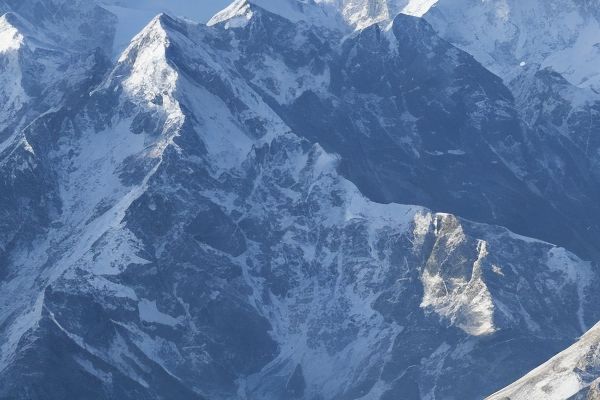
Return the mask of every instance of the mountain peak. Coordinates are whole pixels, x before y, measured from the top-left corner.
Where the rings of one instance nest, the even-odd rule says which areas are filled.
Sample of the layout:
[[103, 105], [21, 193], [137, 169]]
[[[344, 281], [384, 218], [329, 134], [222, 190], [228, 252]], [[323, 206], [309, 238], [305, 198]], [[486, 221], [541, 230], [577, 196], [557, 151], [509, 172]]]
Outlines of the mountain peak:
[[224, 9], [219, 12], [210, 19], [207, 24], [209, 26], [225, 23], [227, 28], [243, 25], [253, 16], [251, 4], [246, 0], [237, 0]]
[[345, 30], [347, 29], [345, 22], [335, 8], [327, 6], [322, 6], [326, 3], [318, 3], [313, 0], [282, 0], [277, 2], [273, 2], [268, 0], [237, 0], [210, 19], [208, 23], [209, 26], [216, 25], [222, 23], [228, 28], [232, 28], [244, 26], [246, 21], [248, 21], [254, 14], [259, 9], [275, 14], [290, 21], [295, 23], [302, 22], [325, 27], [332, 29]]
[[400, 13], [421, 17], [439, 0], [314, 0], [323, 6], [337, 9], [347, 23], [356, 29], [361, 29], [366, 27], [375, 23], [390, 22]]
[[395, 16], [401, 13], [420, 17], [425, 14], [438, 0], [284, 0], [276, 2], [265, 0], [237, 0], [217, 14], [209, 21], [208, 25], [215, 25], [223, 22], [229, 27], [237, 27], [252, 17], [252, 7], [258, 7], [294, 22], [302, 21], [316, 25], [343, 30], [362, 29], [376, 23], [391, 22]]
[[13, 49], [19, 48], [23, 41], [23, 36], [17, 26], [18, 25], [17, 16], [11, 13], [6, 13], [0, 17], [0, 53], [3, 53]]

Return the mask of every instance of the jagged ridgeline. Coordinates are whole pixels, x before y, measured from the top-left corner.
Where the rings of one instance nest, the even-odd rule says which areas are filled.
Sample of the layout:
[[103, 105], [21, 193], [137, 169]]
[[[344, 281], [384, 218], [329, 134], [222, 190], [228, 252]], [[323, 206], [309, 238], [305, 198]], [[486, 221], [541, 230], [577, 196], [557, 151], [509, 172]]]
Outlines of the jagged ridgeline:
[[590, 399], [598, 395], [599, 363], [597, 265], [600, 255], [600, 135], [599, 21], [594, 2], [569, 0], [484, 2], [473, 0], [237, 0], [208, 20], [202, 3], [173, 2], [169, 9], [152, 0], [0, 0], [0, 400], [118, 399], [299, 400], [526, 399]]

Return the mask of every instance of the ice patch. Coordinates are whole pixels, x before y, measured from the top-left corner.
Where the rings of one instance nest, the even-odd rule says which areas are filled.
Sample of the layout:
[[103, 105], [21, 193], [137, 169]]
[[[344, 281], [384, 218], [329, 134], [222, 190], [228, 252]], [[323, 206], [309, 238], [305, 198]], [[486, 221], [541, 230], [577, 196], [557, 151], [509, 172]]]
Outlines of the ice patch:
[[161, 312], [157, 309], [156, 301], [152, 301], [145, 299], [141, 299], [138, 304], [139, 314], [140, 320], [151, 323], [154, 323], [173, 327], [180, 323], [180, 319]]

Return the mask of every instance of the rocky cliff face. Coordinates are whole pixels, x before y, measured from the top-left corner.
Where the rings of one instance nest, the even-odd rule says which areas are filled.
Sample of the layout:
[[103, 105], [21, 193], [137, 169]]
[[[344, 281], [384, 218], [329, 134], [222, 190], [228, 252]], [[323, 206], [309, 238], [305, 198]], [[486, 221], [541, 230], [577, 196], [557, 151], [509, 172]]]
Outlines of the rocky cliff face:
[[[522, 105], [529, 96], [547, 103], [546, 86], [568, 103], [567, 90], [578, 91], [557, 78], [527, 75], [539, 89], [518, 95], [468, 54], [441, 38], [425, 20], [402, 14], [386, 24], [361, 27], [351, 19], [365, 10], [377, 21], [388, 21], [394, 9], [418, 4], [341, 2], [268, 4], [236, 2], [207, 26], [162, 15], [154, 18], [115, 61], [111, 61], [117, 18], [97, 4], [41, 1], [0, 3], [2, 42], [0, 80], [13, 82], [0, 90], [6, 101], [0, 120], [5, 122], [0, 151], [0, 225], [0, 399], [434, 399], [438, 398], [479, 399], [507, 385], [568, 346], [599, 319], [596, 304], [595, 237], [580, 226], [582, 218], [593, 221], [594, 178], [542, 169], [546, 160], [564, 160], [568, 144], [541, 137], [535, 127], [550, 126], [551, 107], [525, 121]], [[547, 197], [540, 182], [553, 183], [557, 194], [568, 177], [574, 190], [561, 196]], [[498, 224], [566, 246], [571, 245], [580, 257], [562, 247], [516, 234]], [[578, 132], [575, 110], [559, 114]], [[564, 126], [556, 122], [551, 137], [558, 137]], [[573, 140], [573, 158], [585, 147]]]

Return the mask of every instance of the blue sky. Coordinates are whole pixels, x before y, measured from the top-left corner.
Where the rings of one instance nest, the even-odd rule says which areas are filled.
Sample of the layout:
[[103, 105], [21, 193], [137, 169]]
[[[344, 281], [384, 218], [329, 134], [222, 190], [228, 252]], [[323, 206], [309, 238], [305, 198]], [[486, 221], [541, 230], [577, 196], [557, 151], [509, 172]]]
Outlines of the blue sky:
[[114, 46], [114, 56], [116, 57], [129, 43], [133, 36], [139, 32], [153, 17], [162, 12], [166, 12], [171, 15], [191, 19], [200, 22], [205, 22], [217, 12], [233, 2], [235, 0], [105, 0], [100, 2], [119, 18]]
[[233, 2], [233, 0], [148, 0], [142, 1], [151, 3], [158, 8], [162, 8], [170, 10], [175, 14], [197, 20], [203, 22], [205, 22], [214, 14]]

